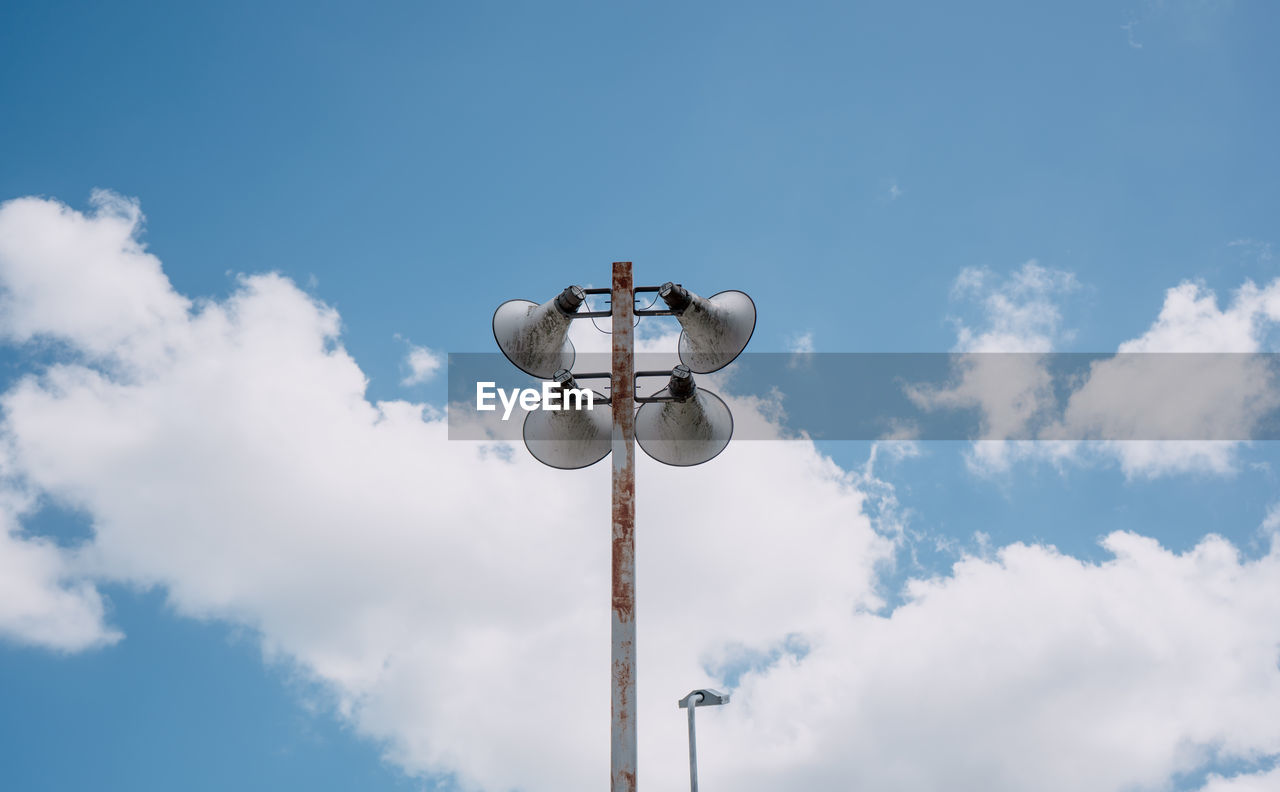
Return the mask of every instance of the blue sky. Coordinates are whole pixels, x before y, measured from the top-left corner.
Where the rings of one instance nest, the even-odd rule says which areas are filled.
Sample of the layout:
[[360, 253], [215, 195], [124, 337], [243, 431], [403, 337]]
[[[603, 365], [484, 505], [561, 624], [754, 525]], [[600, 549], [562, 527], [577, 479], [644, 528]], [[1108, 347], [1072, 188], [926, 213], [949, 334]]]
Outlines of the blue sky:
[[[547, 299], [568, 283], [605, 285], [611, 260], [634, 260], [637, 281], [748, 291], [760, 309], [752, 351], [792, 351], [805, 336], [817, 352], [940, 352], [1015, 337], [1060, 351], [1108, 352], [1136, 338], [1165, 346], [1222, 338], [1275, 352], [1280, 315], [1234, 296], [1247, 282], [1278, 295], [1277, 9], [1258, 1], [1138, 0], [1131, 2], [927, 4], [489, 4], [6, 4], [0, 15], [0, 201], [30, 197], [140, 240], [164, 274], [142, 275], [91, 239], [66, 260], [107, 274], [104, 288], [72, 267], [45, 283], [28, 239], [70, 238], [68, 214], [11, 215], [0, 227], [0, 292], [11, 296], [0, 333], [6, 570], [32, 570], [24, 551], [48, 536], [54, 588], [106, 609], [61, 646], [16, 607], [0, 614], [0, 787], [13, 789], [442, 788], [576, 788], [507, 742], [502, 730], [445, 693], [475, 680], [452, 662], [511, 677], [527, 666], [499, 664], [477, 646], [524, 647], [550, 695], [513, 702], [533, 724], [563, 701], [555, 667], [575, 668], [523, 620], [472, 613], [470, 582], [422, 591], [395, 558], [426, 546], [440, 558], [489, 558], [480, 527], [521, 511], [495, 502], [504, 481], [523, 497], [604, 487], [590, 475], [462, 465], [422, 414], [343, 421], [384, 401], [444, 406], [444, 373], [406, 386], [409, 351], [492, 352], [491, 310], [506, 298]], [[850, 442], [727, 455], [686, 480], [642, 469], [640, 479], [721, 501], [755, 469], [779, 482], [778, 501], [810, 492], [806, 526], [848, 513], [858, 563], [814, 574], [803, 617], [778, 610], [690, 649], [688, 664], [653, 672], [656, 680], [770, 656], [735, 699], [768, 705], [849, 661], [862, 633], [834, 626], [827, 595], [877, 614], [886, 646], [936, 647], [944, 630], [905, 637], [909, 581], [935, 581], [934, 612], [973, 577], [1016, 599], [1021, 572], [999, 549], [1024, 542], [1064, 576], [1114, 572], [1113, 530], [1154, 538], [1163, 550], [1133, 550], [1135, 581], [1183, 562], [1211, 577], [1215, 561], [1189, 561], [1212, 533], [1239, 550], [1232, 612], [1279, 624], [1255, 604], [1270, 587], [1279, 453], [1266, 442], [1229, 451], [1225, 461], [1158, 464], [1104, 452], [1057, 459], [1036, 450], [995, 464], [964, 443], [923, 443], [893, 451]], [[1257, 774], [1257, 784], [1279, 784], [1280, 734], [1224, 703], [1221, 718], [1133, 750], [1138, 759], [1094, 758], [1113, 773], [1077, 780], [1094, 788], [1238, 789], [1210, 774]], [[1007, 767], [972, 744], [952, 766], [919, 723], [891, 747], [978, 789], [1058, 772], [1062, 788], [1080, 788], [1049, 759]], [[709, 740], [704, 772], [732, 781], [736, 746], [779, 746], [773, 771], [822, 785], [854, 771], [807, 757], [802, 739], [752, 732], [737, 720]], [[1280, 685], [1273, 642], [1270, 666], [1236, 687], [1216, 682], [1212, 655], [1190, 671], [1169, 659], [1170, 696], [1267, 700]], [[1049, 677], [1031, 700], [1067, 697], [1092, 673], [1122, 685], [1130, 648], [1098, 655]], [[258, 381], [227, 392], [194, 424], [177, 418], [202, 366]], [[269, 465], [245, 482], [234, 478], [281, 449], [311, 463], [336, 447], [346, 461], [273, 490]], [[518, 573], [571, 602], [592, 574], [530, 563]], [[1190, 714], [1151, 715], [1138, 700], [1122, 716], [1104, 711], [1092, 732], [1197, 720]], [[814, 714], [795, 728], [841, 746], [871, 727]], [[329, 634], [316, 592], [369, 596]], [[1268, 636], [1242, 615], [1240, 635], [1204, 634], [1230, 658]], [[335, 511], [345, 515], [312, 550], [305, 533], [269, 533]], [[931, 777], [885, 769], [860, 778], [892, 788], [931, 789]], [[1174, 317], [1169, 290], [1186, 283], [1215, 309]], [[405, 635], [472, 616], [491, 633], [440, 632], [420, 646]], [[653, 644], [676, 653], [680, 629], [659, 627], [668, 605], [655, 590]], [[422, 490], [390, 506], [365, 500], [384, 482]], [[116, 390], [86, 378], [46, 380], [51, 362], [100, 373]], [[369, 553], [342, 565], [349, 531], [373, 531]], [[795, 634], [813, 637], [812, 655], [778, 665]], [[166, 369], [139, 338], [186, 350]], [[739, 574], [790, 586], [753, 567], [750, 547], [741, 550]], [[235, 332], [184, 320], [213, 307]], [[717, 613], [715, 592], [699, 590], [688, 613]], [[483, 503], [446, 504], [449, 490], [489, 492]], [[970, 679], [974, 691], [1014, 684], [995, 672]], [[422, 681], [399, 669], [423, 658], [438, 678]], [[380, 535], [362, 519], [423, 527]], [[794, 543], [835, 540], [817, 528], [795, 530]], [[1148, 622], [1138, 593], [1115, 608]], [[135, 299], [157, 326], [116, 308]], [[547, 538], [549, 559], [577, 556]], [[476, 580], [517, 575], [501, 563]], [[665, 534], [649, 558], [682, 540]], [[1160, 635], [1168, 647], [1197, 635]]]

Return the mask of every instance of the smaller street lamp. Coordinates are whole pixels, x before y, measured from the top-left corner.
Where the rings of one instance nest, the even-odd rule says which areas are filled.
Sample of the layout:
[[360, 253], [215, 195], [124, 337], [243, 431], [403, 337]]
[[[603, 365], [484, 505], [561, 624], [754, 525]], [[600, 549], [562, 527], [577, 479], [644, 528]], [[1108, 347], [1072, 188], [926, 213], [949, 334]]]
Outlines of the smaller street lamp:
[[729, 694], [710, 689], [699, 689], [691, 692], [677, 703], [680, 708], [687, 708], [688, 716], [689, 751], [691, 792], [698, 792], [696, 749], [695, 726], [695, 709], [700, 706], [721, 705], [729, 702], [730, 698]]

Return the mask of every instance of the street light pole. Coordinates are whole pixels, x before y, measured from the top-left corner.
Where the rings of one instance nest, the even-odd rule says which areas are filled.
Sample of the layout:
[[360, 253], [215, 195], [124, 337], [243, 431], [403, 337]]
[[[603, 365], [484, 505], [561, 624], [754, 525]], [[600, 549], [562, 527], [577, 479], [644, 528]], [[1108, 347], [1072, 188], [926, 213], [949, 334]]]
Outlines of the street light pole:
[[695, 720], [696, 709], [701, 706], [720, 705], [730, 702], [730, 695], [713, 689], [699, 689], [691, 692], [684, 698], [678, 701], [678, 707], [687, 708], [690, 767], [690, 782], [691, 792], [698, 792]]
[[698, 792], [695, 716], [697, 706], [703, 699], [702, 694], [691, 694], [688, 701], [687, 709], [688, 731], [690, 778], [690, 784], [691, 792]]
[[637, 734], [635, 586], [635, 435], [634, 292], [631, 262], [614, 262], [612, 272], [611, 310], [612, 342], [611, 396], [613, 425], [612, 438], [612, 605], [611, 646], [612, 702], [611, 743], [611, 792], [637, 792]]

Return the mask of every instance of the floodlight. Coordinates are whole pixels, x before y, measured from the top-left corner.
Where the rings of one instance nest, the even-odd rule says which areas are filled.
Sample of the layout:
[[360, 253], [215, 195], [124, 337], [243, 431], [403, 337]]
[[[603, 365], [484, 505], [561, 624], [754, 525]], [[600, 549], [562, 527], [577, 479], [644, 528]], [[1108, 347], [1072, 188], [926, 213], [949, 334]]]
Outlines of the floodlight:
[[660, 399], [671, 399], [644, 403], [636, 414], [635, 433], [637, 442], [647, 454], [662, 463], [675, 466], [691, 466], [707, 462], [719, 454], [729, 442], [733, 429], [732, 415], [724, 401], [713, 393], [696, 387], [689, 366], [681, 365], [674, 368], [668, 386], [654, 396]]
[[590, 410], [585, 401], [566, 394], [570, 391], [581, 392], [569, 371], [563, 369], [555, 373], [554, 378], [560, 394], [559, 409], [535, 409], [527, 412], [523, 432], [525, 444], [534, 457], [548, 466], [561, 469], [578, 469], [592, 465], [607, 456], [611, 450], [612, 416], [608, 400], [598, 393], [592, 392], [593, 400]]
[[703, 298], [672, 282], [668, 282], [659, 287], [659, 295], [678, 319], [683, 329], [678, 345], [680, 361], [695, 373], [711, 373], [728, 365], [742, 352], [752, 336], [756, 321], [756, 307], [748, 295], [738, 290], [722, 291], [709, 298]]
[[567, 338], [571, 318], [585, 300], [585, 292], [580, 286], [569, 286], [557, 297], [540, 305], [527, 300], [509, 300], [498, 307], [493, 318], [493, 332], [500, 349], [509, 360], [527, 374], [547, 380], [558, 370], [571, 368], [575, 359], [575, 352], [572, 342]]

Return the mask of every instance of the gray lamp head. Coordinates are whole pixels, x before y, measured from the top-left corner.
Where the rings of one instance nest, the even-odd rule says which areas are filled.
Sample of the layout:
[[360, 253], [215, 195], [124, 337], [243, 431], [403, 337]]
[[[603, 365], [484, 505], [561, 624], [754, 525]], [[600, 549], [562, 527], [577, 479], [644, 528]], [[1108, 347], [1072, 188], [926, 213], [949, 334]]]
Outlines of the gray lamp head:
[[679, 342], [679, 359], [695, 373], [711, 373], [729, 364], [742, 352], [752, 336], [756, 321], [756, 309], [750, 297], [743, 292], [735, 290], [723, 291], [709, 298], [703, 298], [676, 284], [668, 282], [659, 288], [659, 295], [677, 317], [683, 329]]
[[730, 694], [710, 689], [698, 689], [691, 692], [678, 701], [678, 706], [682, 708], [725, 704], [730, 701]]
[[713, 393], [696, 387], [688, 368], [682, 365], [673, 370], [671, 383], [656, 396], [671, 396], [678, 400], [644, 403], [636, 414], [635, 436], [638, 443], [647, 454], [662, 463], [675, 466], [691, 466], [706, 462], [717, 456], [727, 445], [733, 433], [733, 419], [729, 409], [722, 399]]
[[[526, 416], [523, 429], [524, 442], [531, 454], [546, 465], [561, 469], [577, 469], [589, 466], [603, 459], [611, 450], [612, 428], [612, 414], [610, 406], [601, 394], [593, 392], [593, 409], [588, 409], [584, 401], [561, 395], [559, 410], [532, 409]], [[579, 388], [568, 370], [563, 369], [554, 373], [554, 378], [562, 393]]]
[[493, 318], [493, 332], [500, 349], [511, 362], [527, 374], [543, 379], [549, 379], [556, 370], [571, 368], [575, 359], [575, 350], [568, 336], [571, 318], [585, 300], [584, 289], [571, 285], [556, 297], [540, 305], [527, 300], [509, 300], [498, 307]]

